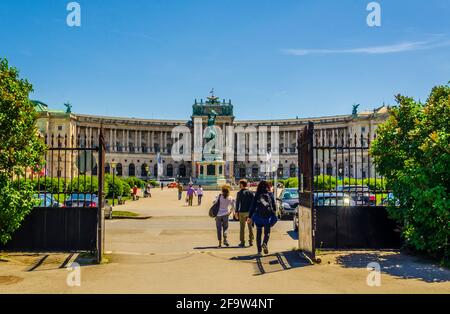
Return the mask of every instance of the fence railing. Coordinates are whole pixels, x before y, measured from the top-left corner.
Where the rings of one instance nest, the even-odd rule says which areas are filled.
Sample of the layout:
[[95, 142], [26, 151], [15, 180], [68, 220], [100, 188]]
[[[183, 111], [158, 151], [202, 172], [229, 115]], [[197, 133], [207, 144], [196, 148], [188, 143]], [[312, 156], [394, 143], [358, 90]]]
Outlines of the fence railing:
[[25, 184], [30, 185], [35, 192], [36, 197], [41, 201], [38, 207], [97, 207], [97, 203], [99, 194], [99, 145], [94, 143], [94, 138], [90, 138], [77, 136], [57, 135], [44, 135], [44, 137], [47, 148], [43, 160], [43, 164], [27, 169], [17, 169], [14, 174], [14, 180], [19, 189]]
[[[376, 165], [374, 164], [370, 154], [370, 147], [371, 141], [375, 138], [375, 134], [365, 133], [357, 134], [339, 133], [338, 130], [327, 132], [325, 137], [319, 130], [315, 130], [312, 136], [312, 157], [313, 189], [315, 196], [315, 202], [319, 203], [323, 206], [331, 205], [336, 201], [338, 206], [352, 205], [359, 206], [380, 206], [385, 205], [388, 199], [391, 198], [390, 192], [387, 187], [387, 183], [383, 176], [379, 175]], [[351, 199], [345, 198], [351, 195]]]

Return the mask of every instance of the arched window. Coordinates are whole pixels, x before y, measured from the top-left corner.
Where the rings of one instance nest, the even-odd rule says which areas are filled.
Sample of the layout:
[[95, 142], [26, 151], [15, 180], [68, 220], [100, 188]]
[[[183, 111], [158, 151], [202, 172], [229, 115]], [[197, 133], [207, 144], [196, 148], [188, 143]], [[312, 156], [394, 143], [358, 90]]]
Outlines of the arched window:
[[179, 167], [179, 176], [182, 177], [186, 177], [186, 166], [183, 164], [182, 163]]
[[258, 165], [254, 164], [252, 167], [252, 177], [254, 178], [258, 177], [259, 173], [259, 169]]
[[239, 178], [245, 178], [246, 176], [246, 170], [245, 165], [241, 164], [238, 169], [239, 169], [239, 170], [238, 174]]
[[154, 143], [154, 152], [160, 152], [160, 147], [158, 143]]
[[321, 168], [319, 164], [315, 164], [314, 170], [314, 174], [316, 175], [320, 175], [321, 171]]
[[96, 163], [92, 169], [91, 174], [93, 176], [97, 176], [98, 174], [98, 168]]
[[105, 166], [105, 174], [110, 174], [111, 172], [110, 164], [108, 163], [106, 163]]
[[135, 166], [132, 162], [129, 166], [129, 171], [128, 175], [131, 176], [135, 176], [136, 173], [135, 172], [136, 168], [135, 170]]
[[122, 176], [123, 174], [122, 164], [120, 163], [119, 162], [116, 166], [116, 172], [117, 176]]
[[296, 166], [295, 164], [291, 164], [290, 167], [289, 171], [290, 175], [290, 177], [296, 177], [297, 175], [296, 170]]
[[331, 163], [328, 163], [327, 166], [326, 174], [330, 176], [334, 175], [333, 174], [333, 167]]
[[168, 177], [173, 177], [174, 173], [173, 172], [173, 167], [170, 163], [168, 166], [167, 164], [167, 170], [166, 168], [167, 176]]
[[144, 177], [148, 177], [149, 175], [147, 169], [148, 165], [144, 163], [144, 164], [141, 165], [141, 176]]
[[279, 178], [283, 178], [284, 176], [284, 170], [283, 165], [280, 164], [278, 167], [277, 171], [277, 175]]
[[158, 164], [156, 163], [155, 162], [153, 172], [153, 176], [156, 177], [158, 176]]

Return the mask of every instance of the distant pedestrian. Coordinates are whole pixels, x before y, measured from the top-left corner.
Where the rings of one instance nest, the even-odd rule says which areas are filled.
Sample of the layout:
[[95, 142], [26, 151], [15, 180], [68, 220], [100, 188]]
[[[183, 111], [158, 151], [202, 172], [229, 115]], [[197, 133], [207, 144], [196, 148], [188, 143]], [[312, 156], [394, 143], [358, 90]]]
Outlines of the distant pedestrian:
[[196, 196], [196, 192], [192, 185], [193, 184], [189, 184], [189, 186], [187, 190], [187, 196], [188, 202], [188, 206], [193, 206], [193, 198], [195, 194]]
[[134, 185], [134, 187], [132, 189], [132, 197], [135, 202], [137, 199], [137, 197], [138, 189], [136, 185]]
[[183, 185], [179, 182], [177, 187], [178, 191], [178, 200], [181, 200], [182, 198], [183, 189]]
[[145, 197], [150, 197], [150, 198], [152, 197], [151, 192], [151, 184], [147, 184], [145, 191]]
[[160, 184], [161, 190], [165, 189], [164, 188], [164, 184], [162, 181]]
[[240, 242], [239, 247], [245, 247], [245, 228], [247, 224], [249, 232], [249, 246], [253, 246], [254, 235], [253, 231], [253, 227], [249, 220], [249, 211], [252, 204], [254, 198], [254, 194], [248, 188], [248, 184], [247, 180], [243, 179], [239, 181], [240, 190], [237, 194], [236, 201], [236, 211], [240, 224]]
[[[260, 255], [262, 250], [264, 251], [264, 254], [268, 254], [268, 242], [270, 237], [270, 233], [271, 227], [277, 222], [276, 213], [275, 200], [273, 195], [270, 191], [270, 186], [267, 181], [261, 181], [258, 185], [257, 190], [250, 209], [248, 222], [250, 223], [254, 222], [257, 228], [257, 233], [256, 237], [257, 247], [258, 254]], [[264, 230], [264, 238], [262, 241], [262, 234]]]
[[229, 246], [228, 237], [229, 216], [235, 208], [235, 201], [230, 195], [231, 187], [227, 185], [224, 185], [221, 190], [221, 194], [217, 195], [215, 202], [219, 202], [219, 208], [216, 218], [215, 216], [216, 222], [217, 236], [219, 243], [218, 248], [222, 247], [222, 238], [223, 240], [223, 244], [228, 247]]
[[199, 185], [198, 189], [197, 190], [198, 204], [200, 207], [202, 200], [203, 194], [203, 190], [202, 185]]

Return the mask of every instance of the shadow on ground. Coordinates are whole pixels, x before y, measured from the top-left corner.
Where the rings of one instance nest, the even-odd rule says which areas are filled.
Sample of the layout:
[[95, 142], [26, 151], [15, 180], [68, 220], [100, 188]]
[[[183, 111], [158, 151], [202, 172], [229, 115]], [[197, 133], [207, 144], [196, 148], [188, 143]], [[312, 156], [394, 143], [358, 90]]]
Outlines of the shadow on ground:
[[390, 275], [406, 279], [415, 279], [422, 280], [429, 283], [434, 282], [446, 282], [450, 281], [450, 270], [431, 264], [427, 261], [420, 261], [413, 257], [403, 254], [397, 253], [393, 254], [371, 253], [350, 253], [350, 254], [339, 256], [336, 259], [337, 263], [347, 268], [366, 268], [369, 263], [376, 262], [380, 264], [382, 273], [386, 273]]
[[291, 269], [303, 267], [312, 265], [308, 261], [300, 252], [296, 251], [286, 251], [284, 252], [276, 253], [268, 255], [263, 256], [253, 255], [249, 255], [233, 257], [232, 256], [231, 260], [236, 261], [255, 261], [255, 275], [260, 275], [282, 271], [291, 270]]

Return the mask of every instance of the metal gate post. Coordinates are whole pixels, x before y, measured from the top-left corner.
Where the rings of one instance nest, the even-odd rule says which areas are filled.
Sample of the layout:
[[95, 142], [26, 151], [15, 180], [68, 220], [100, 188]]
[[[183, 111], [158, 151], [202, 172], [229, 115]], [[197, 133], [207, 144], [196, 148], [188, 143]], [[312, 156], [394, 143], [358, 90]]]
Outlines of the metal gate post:
[[103, 233], [103, 217], [104, 195], [104, 183], [105, 147], [103, 131], [102, 125], [100, 129], [99, 142], [98, 153], [99, 157], [98, 172], [98, 195], [97, 224], [97, 261], [99, 264], [102, 260], [104, 247], [103, 249]]
[[311, 257], [314, 261], [316, 259], [315, 254], [316, 246], [315, 242], [316, 224], [316, 207], [314, 201], [314, 142], [314, 122], [308, 122], [308, 133], [307, 131], [308, 151], [309, 173], [310, 175], [308, 179], [311, 181], [309, 182], [310, 188], [310, 200], [311, 216], [312, 248]]

